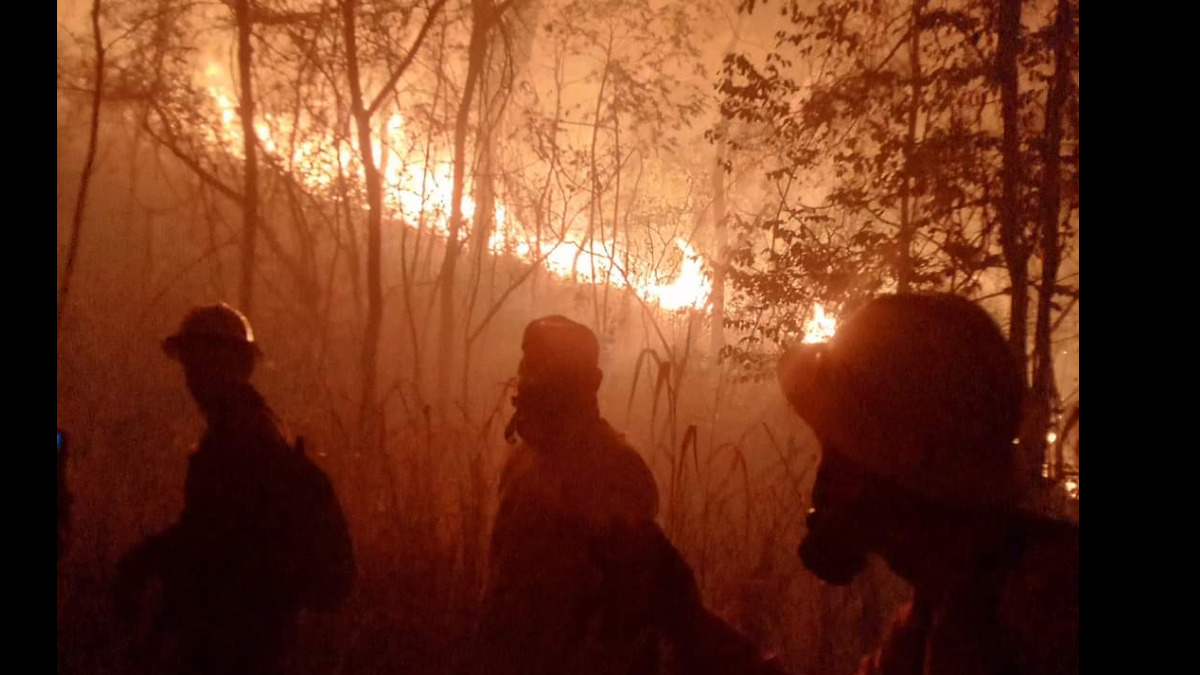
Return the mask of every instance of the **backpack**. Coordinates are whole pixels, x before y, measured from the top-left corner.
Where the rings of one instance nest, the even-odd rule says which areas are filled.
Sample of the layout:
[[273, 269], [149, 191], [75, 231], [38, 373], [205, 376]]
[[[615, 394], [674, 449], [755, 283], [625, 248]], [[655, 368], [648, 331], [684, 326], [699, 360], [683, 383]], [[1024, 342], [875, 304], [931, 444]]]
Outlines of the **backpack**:
[[298, 608], [330, 613], [345, 603], [351, 593], [357, 574], [353, 545], [343, 510], [328, 476], [307, 454], [304, 440], [300, 438], [292, 450], [287, 453], [276, 484], [279, 491], [273, 503], [278, 510], [275, 552], [279, 559], [276, 563], [289, 602]]

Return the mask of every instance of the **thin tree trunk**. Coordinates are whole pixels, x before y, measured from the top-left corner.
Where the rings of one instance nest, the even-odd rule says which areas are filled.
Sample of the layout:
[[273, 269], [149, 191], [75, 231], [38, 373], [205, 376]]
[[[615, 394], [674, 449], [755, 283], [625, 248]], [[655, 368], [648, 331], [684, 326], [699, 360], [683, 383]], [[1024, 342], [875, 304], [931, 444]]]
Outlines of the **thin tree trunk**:
[[912, 292], [915, 273], [912, 249], [917, 220], [912, 176], [915, 166], [914, 157], [916, 153], [919, 116], [922, 104], [923, 92], [921, 57], [921, 22], [926, 0], [914, 0], [911, 11], [910, 41], [911, 99], [908, 114], [908, 128], [904, 147], [905, 171], [901, 191], [901, 219], [898, 240], [897, 267], [898, 289], [902, 294]]
[[714, 193], [713, 214], [715, 261], [713, 268], [712, 322], [711, 333], [711, 355], [714, 360], [718, 360], [725, 347], [724, 327], [726, 304], [726, 267], [728, 263], [728, 244], [726, 176], [725, 167], [728, 151], [728, 142], [723, 132], [719, 143], [712, 178], [712, 188]]
[[997, 71], [1001, 87], [1003, 123], [1004, 128], [1001, 217], [1001, 232], [1002, 246], [1011, 281], [1010, 344], [1028, 384], [1029, 253], [1022, 225], [1019, 190], [1022, 171], [1020, 152], [1018, 57], [1020, 46], [1022, 0], [1003, 0], [1000, 11], [999, 44]]
[[360, 160], [363, 166], [368, 202], [367, 255], [367, 317], [365, 323], [361, 362], [360, 433], [366, 432], [375, 416], [378, 392], [378, 357], [384, 310], [384, 298], [382, 276], [382, 235], [384, 214], [383, 191], [383, 176], [374, 158], [372, 134], [372, 118], [379, 111], [412, 63], [446, 0], [440, 0], [431, 7], [423, 25], [407, 54], [372, 101], [367, 100], [363, 88], [357, 38], [357, 8], [360, 0], [342, 0], [342, 12], [347, 71], [351, 93], [351, 111], [358, 139]]
[[368, 308], [363, 340], [361, 363], [360, 431], [365, 430], [376, 401], [378, 354], [383, 312], [383, 296], [381, 272], [382, 225], [383, 216], [382, 177], [375, 162], [371, 129], [371, 114], [367, 108], [362, 88], [357, 46], [356, 15], [358, 0], [346, 0], [343, 4], [343, 25], [347, 56], [347, 72], [351, 93], [352, 111], [358, 138], [360, 160], [363, 166], [368, 200], [367, 259], [367, 286]]
[[102, 6], [101, 0], [93, 0], [92, 11], [92, 22], [94, 45], [94, 86], [88, 146], [72, 221], [72, 227], [64, 271], [57, 304], [56, 333], [61, 333], [62, 326], [77, 264], [87, 202], [97, 154], [102, 100], [103, 96], [106, 55], [100, 21]]
[[238, 34], [238, 64], [240, 83], [239, 114], [243, 133], [244, 165], [242, 252], [239, 300], [242, 312], [252, 316], [254, 306], [254, 276], [256, 268], [259, 202], [258, 171], [258, 140], [255, 125], [255, 106], [252, 61], [253, 57], [252, 32], [253, 26], [250, 8], [250, 0], [237, 0], [235, 11]]
[[457, 115], [455, 133], [454, 173], [449, 237], [440, 277], [441, 293], [441, 306], [438, 375], [439, 402], [446, 405], [453, 380], [453, 361], [458, 342], [455, 338], [455, 290], [461, 234], [465, 225], [463, 202], [465, 196], [467, 140], [471, 109], [486, 54], [492, 11], [488, 0], [473, 0], [473, 26], [469, 48], [468, 71]]
[[1055, 369], [1052, 316], [1062, 256], [1060, 230], [1062, 207], [1061, 172], [1061, 150], [1063, 134], [1063, 114], [1066, 101], [1070, 69], [1069, 46], [1072, 39], [1073, 16], [1069, 0], [1059, 0], [1055, 31], [1055, 74], [1048, 93], [1045, 126], [1042, 140], [1043, 180], [1040, 205], [1040, 224], [1042, 268], [1036, 324], [1033, 392], [1037, 400], [1037, 411], [1042, 417], [1036, 421], [1039, 430], [1049, 429], [1053, 412], [1059, 404]]

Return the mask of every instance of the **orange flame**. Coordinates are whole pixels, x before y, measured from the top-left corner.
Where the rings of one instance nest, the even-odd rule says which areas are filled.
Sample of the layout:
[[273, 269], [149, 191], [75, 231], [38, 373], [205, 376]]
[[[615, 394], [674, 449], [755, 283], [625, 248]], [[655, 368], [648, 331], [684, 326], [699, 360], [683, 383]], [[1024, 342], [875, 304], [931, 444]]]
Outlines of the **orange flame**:
[[[631, 286], [638, 296], [667, 311], [704, 310], [712, 293], [712, 283], [705, 271], [704, 258], [683, 240], [675, 242], [684, 256], [679, 274], [665, 283], [654, 274], [634, 272], [612, 241], [588, 243], [579, 232], [568, 232], [563, 241], [538, 245], [501, 200], [497, 199], [494, 217], [495, 226], [488, 245], [493, 253], [509, 253], [528, 263], [538, 263], [560, 278], [624, 288]], [[385, 182], [385, 206], [394, 219], [410, 225], [422, 220], [442, 237], [448, 237], [453, 185], [452, 163], [448, 161], [410, 162], [407, 157], [385, 155], [384, 147], [411, 147], [402, 114], [391, 115], [373, 146], [374, 159], [381, 168]], [[319, 192], [330, 190], [344, 174], [361, 184], [364, 176], [357, 158], [357, 144], [353, 139], [341, 144], [311, 133], [293, 134], [293, 123], [266, 115], [254, 125], [261, 145], [274, 160], [290, 168], [307, 187]], [[210, 65], [205, 71], [209, 92], [221, 122], [220, 136], [213, 135], [209, 140], [237, 158], [242, 156], [242, 134], [235, 97], [229, 94], [220, 81], [221, 69]], [[463, 202], [464, 218], [473, 220], [477, 207], [468, 190]], [[294, 143], [277, 141], [295, 136], [306, 138]]]
[[648, 301], [656, 302], [662, 308], [670, 311], [699, 310], [706, 308], [713, 289], [712, 282], [705, 271], [702, 257], [687, 243], [682, 240], [677, 240], [676, 244], [683, 254], [683, 261], [680, 273], [670, 284], [636, 284], [639, 295]]
[[827, 314], [824, 304], [816, 304], [813, 317], [805, 324], [805, 335], [803, 340], [804, 344], [818, 344], [827, 342], [835, 338], [838, 326], [837, 318]]

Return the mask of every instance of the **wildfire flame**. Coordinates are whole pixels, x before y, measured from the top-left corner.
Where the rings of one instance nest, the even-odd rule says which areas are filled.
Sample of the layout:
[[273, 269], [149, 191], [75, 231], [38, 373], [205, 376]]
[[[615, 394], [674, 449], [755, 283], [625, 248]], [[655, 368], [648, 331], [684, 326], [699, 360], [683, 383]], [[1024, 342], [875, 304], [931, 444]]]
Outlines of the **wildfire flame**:
[[680, 273], [670, 284], [661, 285], [657, 284], [636, 286], [638, 293], [647, 300], [656, 302], [663, 308], [670, 311], [677, 311], [687, 309], [702, 309], [706, 307], [712, 292], [712, 283], [704, 268], [703, 258], [687, 243], [678, 239], [676, 243], [683, 255], [683, 261]]
[[1079, 483], [1078, 479], [1071, 478], [1064, 482], [1063, 486], [1068, 495], [1073, 499], [1079, 499]]
[[817, 304], [814, 309], [814, 316], [805, 324], [803, 343], [808, 344], [820, 344], [830, 341], [836, 334], [838, 326], [837, 319], [828, 314], [823, 304]]
[[[584, 283], [608, 284], [618, 288], [631, 288], [639, 297], [667, 311], [705, 310], [712, 293], [712, 282], [705, 270], [705, 259], [683, 240], [675, 242], [683, 256], [680, 272], [666, 283], [651, 272], [634, 270], [612, 241], [589, 242], [583, 234], [569, 231], [560, 241], [538, 243], [512, 215], [502, 199], [496, 198], [494, 226], [488, 245], [491, 253], [512, 255], [530, 264], [540, 264], [554, 276]], [[374, 159], [385, 181], [385, 207], [392, 219], [413, 228], [419, 222], [448, 239], [453, 187], [452, 163], [448, 161], [412, 161], [400, 150], [389, 152], [385, 148], [416, 148], [406, 131], [403, 115], [392, 114], [373, 144]], [[346, 175], [362, 184], [363, 174], [357, 158], [357, 144], [353, 139], [338, 144], [315, 133], [294, 134], [295, 123], [265, 115], [255, 125], [260, 144], [271, 160], [289, 168], [308, 188], [318, 193], [330, 191]], [[220, 81], [220, 69], [212, 65], [205, 70], [209, 93], [220, 118], [221, 128], [208, 140], [237, 158], [243, 156], [243, 138], [235, 99]], [[478, 208], [468, 189], [463, 198], [463, 215], [470, 224]], [[293, 142], [284, 140], [299, 136], [305, 139]], [[459, 234], [464, 241], [470, 233], [465, 231]]]

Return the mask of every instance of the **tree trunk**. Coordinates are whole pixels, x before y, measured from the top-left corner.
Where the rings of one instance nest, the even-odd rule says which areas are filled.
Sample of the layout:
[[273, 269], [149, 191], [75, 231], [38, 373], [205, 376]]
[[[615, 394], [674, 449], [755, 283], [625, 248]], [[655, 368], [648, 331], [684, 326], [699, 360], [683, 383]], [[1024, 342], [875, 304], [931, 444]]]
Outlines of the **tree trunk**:
[[713, 204], [714, 250], [711, 341], [711, 355], [714, 361], [718, 361], [725, 346], [724, 326], [726, 307], [726, 267], [728, 263], [728, 215], [725, 166], [728, 153], [728, 142], [723, 131], [718, 142], [717, 154], [712, 176]]
[[57, 303], [56, 333], [61, 333], [66, 308], [77, 263], [89, 190], [97, 155], [101, 108], [103, 93], [106, 55], [100, 22], [101, 0], [93, 0], [92, 13], [92, 22], [94, 45], [94, 89], [92, 99], [92, 110], [88, 146], [72, 221], [72, 227], [64, 270]]
[[456, 119], [453, 190], [448, 242], [440, 276], [441, 292], [441, 306], [438, 375], [439, 401], [444, 407], [448, 402], [450, 389], [453, 381], [453, 361], [459, 342], [455, 338], [455, 290], [461, 234], [465, 225], [463, 208], [466, 180], [467, 136], [471, 109], [486, 54], [492, 9], [489, 0], [472, 0], [473, 25], [469, 49], [468, 71]]
[[[726, 291], [729, 260], [728, 221], [728, 202], [726, 166], [729, 160], [729, 141], [730, 125], [723, 119], [720, 129], [716, 159], [712, 177], [713, 205], [714, 247], [711, 353], [714, 362], [718, 362], [726, 345], [724, 325], [726, 313]], [[733, 27], [731, 39], [724, 51], [726, 58], [735, 53], [742, 38], [745, 14], [739, 13], [737, 23]]]
[[382, 176], [375, 162], [371, 129], [371, 115], [364, 98], [360, 76], [356, 29], [356, 12], [358, 0], [346, 0], [343, 4], [343, 25], [347, 56], [347, 72], [351, 93], [351, 104], [359, 145], [360, 160], [363, 166], [368, 198], [367, 277], [368, 308], [363, 340], [361, 360], [360, 432], [367, 429], [376, 404], [378, 372], [378, 356], [383, 314], [383, 296], [381, 266], [383, 203]]
[[927, 0], [914, 0], [911, 10], [910, 38], [911, 98], [908, 114], [908, 126], [904, 150], [904, 175], [901, 190], [901, 210], [900, 229], [897, 244], [897, 273], [898, 289], [900, 293], [912, 292], [915, 273], [912, 251], [916, 227], [915, 200], [913, 193], [913, 172], [915, 168], [914, 157], [916, 153], [919, 116], [922, 104], [923, 92], [921, 57], [921, 26], [922, 16]]
[[1062, 208], [1061, 171], [1061, 157], [1063, 133], [1063, 114], [1066, 101], [1070, 68], [1069, 53], [1074, 21], [1069, 0], [1059, 0], [1055, 30], [1055, 74], [1048, 93], [1045, 125], [1042, 142], [1043, 175], [1039, 216], [1042, 262], [1042, 270], [1036, 324], [1033, 392], [1040, 418], [1036, 420], [1038, 430], [1049, 430], [1053, 413], [1059, 404], [1055, 369], [1052, 317], [1062, 256], [1060, 228]]
[[1017, 63], [1020, 46], [1022, 0], [1003, 0], [1000, 10], [999, 43], [997, 74], [1000, 80], [1004, 134], [1003, 139], [1003, 157], [1001, 219], [1001, 232], [1002, 246], [1011, 282], [1010, 343], [1028, 385], [1029, 252], [1022, 225], [1020, 201], [1020, 183], [1022, 172], [1020, 149], [1018, 67]]
[[254, 293], [254, 276], [256, 268], [259, 202], [258, 173], [258, 141], [255, 125], [255, 106], [252, 61], [253, 56], [252, 33], [253, 26], [249, 0], [237, 0], [235, 11], [238, 35], [238, 64], [240, 84], [239, 113], [243, 133], [244, 163], [242, 255], [241, 263], [239, 300], [242, 312], [249, 316], [253, 315]]

